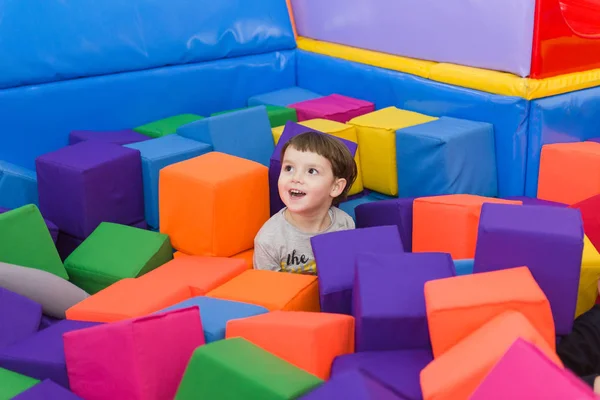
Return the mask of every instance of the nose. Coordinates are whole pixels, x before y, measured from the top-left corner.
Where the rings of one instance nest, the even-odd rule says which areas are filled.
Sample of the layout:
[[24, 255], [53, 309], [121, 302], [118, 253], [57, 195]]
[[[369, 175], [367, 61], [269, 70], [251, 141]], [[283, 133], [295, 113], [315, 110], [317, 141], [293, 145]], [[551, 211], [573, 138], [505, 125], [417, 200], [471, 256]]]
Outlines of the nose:
[[293, 175], [292, 178], [292, 180], [293, 182], [302, 183], [302, 175], [300, 171], [298, 170], [296, 170]]

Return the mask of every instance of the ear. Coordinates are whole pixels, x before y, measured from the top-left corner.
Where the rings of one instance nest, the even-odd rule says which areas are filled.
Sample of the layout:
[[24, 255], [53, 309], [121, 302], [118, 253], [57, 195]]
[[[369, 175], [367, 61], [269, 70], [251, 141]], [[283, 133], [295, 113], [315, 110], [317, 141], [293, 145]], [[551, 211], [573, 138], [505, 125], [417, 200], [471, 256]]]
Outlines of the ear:
[[330, 194], [331, 197], [334, 198], [338, 197], [344, 190], [347, 184], [347, 180], [343, 178], [339, 178], [334, 181], [334, 182], [331, 189]]

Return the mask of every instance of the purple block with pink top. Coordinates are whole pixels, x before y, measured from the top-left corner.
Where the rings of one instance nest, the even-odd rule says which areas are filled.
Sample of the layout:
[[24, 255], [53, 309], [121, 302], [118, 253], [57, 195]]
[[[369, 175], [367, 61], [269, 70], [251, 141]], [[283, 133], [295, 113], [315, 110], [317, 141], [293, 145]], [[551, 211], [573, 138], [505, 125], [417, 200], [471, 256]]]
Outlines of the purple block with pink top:
[[59, 385], [48, 379], [47, 379], [36, 385], [14, 397], [12, 400], [81, 400], [81, 398]]
[[69, 144], [73, 145], [83, 141], [91, 140], [122, 145], [130, 144], [148, 140], [152, 139], [151, 138], [130, 129], [123, 129], [125, 130], [105, 131], [79, 130], [71, 131], [69, 137]]
[[401, 237], [404, 249], [407, 253], [412, 251], [412, 235], [413, 213], [413, 204], [414, 198], [402, 198], [378, 201], [359, 205], [355, 208], [356, 222], [356, 227], [361, 228], [379, 226], [396, 225]]
[[292, 104], [289, 107], [296, 109], [299, 122], [314, 119], [325, 119], [345, 123], [353, 118], [375, 111], [374, 103], [337, 94], [333, 94], [328, 96]]
[[21, 295], [0, 287], [0, 349], [10, 345], [37, 332], [42, 316], [42, 309], [41, 305]]

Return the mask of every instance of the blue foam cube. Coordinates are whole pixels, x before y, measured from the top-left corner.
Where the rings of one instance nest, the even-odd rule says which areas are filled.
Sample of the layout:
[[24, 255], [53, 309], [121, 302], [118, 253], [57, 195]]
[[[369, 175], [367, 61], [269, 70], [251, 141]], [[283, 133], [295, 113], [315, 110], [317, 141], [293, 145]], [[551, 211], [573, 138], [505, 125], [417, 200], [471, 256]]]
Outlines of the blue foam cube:
[[468, 275], [473, 273], [474, 261], [474, 259], [470, 258], [472, 259], [465, 259], [453, 260], [457, 276], [458, 275]]
[[224, 339], [226, 331], [226, 325], [229, 320], [244, 318], [264, 314], [270, 311], [264, 307], [246, 303], [199, 296], [184, 301], [160, 311], [163, 312], [190, 307], [198, 306], [200, 311], [200, 316], [203, 328], [206, 343]]
[[416, 197], [446, 194], [469, 194], [492, 197], [497, 197], [498, 191], [497, 174], [493, 125], [487, 123], [444, 117], [434, 121], [401, 129], [396, 132], [396, 155], [399, 197]]
[[273, 142], [271, 127], [267, 111], [265, 106], [258, 106], [209, 117], [183, 126], [177, 130], [177, 134], [183, 137], [210, 144], [215, 151], [254, 161], [269, 167], [270, 158], [275, 146]]
[[11, 209], [18, 208], [28, 204], [32, 204], [39, 205], [38, 198], [37, 176], [35, 171], [24, 168], [4, 161], [0, 161], [0, 207]]
[[323, 97], [323, 96], [314, 92], [298, 87], [291, 87], [254, 96], [253, 96], [248, 99], [248, 106], [266, 105], [270, 105], [286, 107], [292, 104], [315, 99]]
[[212, 147], [208, 144], [189, 139], [176, 135], [168, 135], [158, 138], [130, 144], [123, 146], [139, 150], [141, 154], [144, 193], [145, 211], [145, 217], [148, 225], [153, 228], [158, 228], [159, 224], [158, 194], [159, 178], [159, 171], [166, 166], [192, 158], [199, 156], [212, 151]]

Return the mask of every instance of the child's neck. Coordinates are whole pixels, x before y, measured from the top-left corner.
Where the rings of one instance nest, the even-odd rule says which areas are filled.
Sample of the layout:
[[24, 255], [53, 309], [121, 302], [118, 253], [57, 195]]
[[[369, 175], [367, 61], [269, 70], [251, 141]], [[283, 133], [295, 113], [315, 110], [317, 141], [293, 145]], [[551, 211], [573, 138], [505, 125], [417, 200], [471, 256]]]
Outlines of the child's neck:
[[300, 230], [306, 233], [319, 233], [325, 230], [331, 223], [331, 219], [329, 215], [329, 207], [311, 214], [299, 214], [293, 213], [286, 209], [284, 216], [286, 220]]

